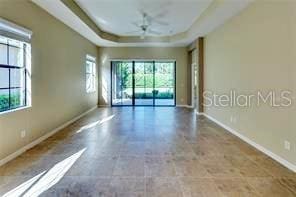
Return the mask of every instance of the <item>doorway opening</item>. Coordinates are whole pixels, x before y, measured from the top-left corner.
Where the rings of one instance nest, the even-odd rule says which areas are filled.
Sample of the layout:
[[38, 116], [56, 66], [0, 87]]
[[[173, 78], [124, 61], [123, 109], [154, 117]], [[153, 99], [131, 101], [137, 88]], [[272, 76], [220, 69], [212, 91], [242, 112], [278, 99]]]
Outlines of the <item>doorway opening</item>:
[[176, 61], [136, 61], [124, 60], [122, 61], [111, 61], [111, 102], [112, 106], [176, 106]]

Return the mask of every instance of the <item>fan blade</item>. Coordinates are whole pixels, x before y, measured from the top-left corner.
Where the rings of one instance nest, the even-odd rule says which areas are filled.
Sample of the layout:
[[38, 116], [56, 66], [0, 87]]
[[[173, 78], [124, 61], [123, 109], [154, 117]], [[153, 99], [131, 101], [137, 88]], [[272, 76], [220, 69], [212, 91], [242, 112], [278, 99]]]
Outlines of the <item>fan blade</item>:
[[143, 32], [141, 30], [137, 30], [135, 31], [126, 32], [123, 34], [130, 34]]
[[153, 19], [152, 22], [153, 22], [160, 25], [165, 26], [169, 26], [169, 23], [164, 21]]
[[159, 35], [162, 33], [157, 31], [150, 29], [149, 28], [148, 33], [152, 34]]
[[157, 18], [161, 18], [165, 17], [168, 13], [168, 10], [163, 10], [163, 11], [159, 13], [152, 16], [151, 17], [155, 19]]
[[141, 25], [136, 22], [132, 22], [133, 25], [137, 27], [141, 28]]
[[147, 19], [150, 24], [153, 23], [155, 23], [163, 26], [167, 26], [170, 24], [164, 21], [159, 20], [153, 17], [147, 15]]

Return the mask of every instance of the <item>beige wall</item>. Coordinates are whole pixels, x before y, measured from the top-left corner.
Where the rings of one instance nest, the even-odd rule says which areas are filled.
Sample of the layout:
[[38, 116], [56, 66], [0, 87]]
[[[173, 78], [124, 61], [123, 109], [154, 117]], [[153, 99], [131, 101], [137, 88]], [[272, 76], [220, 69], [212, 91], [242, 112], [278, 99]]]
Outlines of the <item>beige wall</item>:
[[[271, 90], [279, 91], [282, 90], [290, 90], [294, 92], [294, 104], [295, 102], [296, 80], [296, 4], [291, 1], [256, 1], [239, 15], [235, 17], [218, 29], [206, 36], [205, 43], [205, 90], [214, 91], [218, 93], [227, 93], [231, 90], [234, 89], [241, 93], [252, 93], [258, 90], [266, 91]], [[265, 105], [258, 107], [245, 108], [233, 107], [206, 107], [206, 113], [232, 128], [276, 154], [293, 163], [296, 164], [296, 150], [295, 103], [291, 108], [272, 108]], [[284, 150], [284, 140], [289, 140], [291, 143], [291, 151]], [[237, 120], [236, 124], [230, 121], [230, 116], [235, 116]]]
[[100, 77], [99, 86], [99, 105], [110, 105], [111, 90], [110, 75], [110, 69], [111, 65], [110, 61], [113, 59], [150, 59], [154, 60], [163, 59], [169, 59], [176, 60], [177, 67], [176, 69], [177, 74], [176, 85], [177, 97], [176, 101], [177, 105], [187, 105], [187, 66], [187, 51], [186, 47], [165, 48], [157, 47], [159, 48], [142, 47], [144, 48], [133, 47], [125, 48], [117, 47], [113, 48], [108, 47], [106, 48], [100, 48], [99, 53], [101, 58], [99, 64], [100, 69], [99, 73]]
[[[32, 44], [32, 106], [31, 108], [0, 115], [0, 160], [39, 137], [93, 107], [97, 104], [98, 93], [86, 94], [85, 87], [85, 58], [86, 54], [97, 56], [97, 47], [60, 22], [32, 3], [27, 1], [20, 1], [2, 0], [0, 4], [0, 16], [8, 20], [32, 30], [33, 31]], [[27, 130], [27, 136], [21, 140], [20, 133], [23, 130]]]

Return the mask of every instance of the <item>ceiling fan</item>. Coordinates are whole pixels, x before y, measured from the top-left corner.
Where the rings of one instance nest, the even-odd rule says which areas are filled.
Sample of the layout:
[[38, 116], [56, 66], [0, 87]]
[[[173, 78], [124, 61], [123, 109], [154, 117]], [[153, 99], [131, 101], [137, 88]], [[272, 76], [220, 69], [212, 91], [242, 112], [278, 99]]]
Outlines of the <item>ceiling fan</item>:
[[133, 22], [132, 24], [136, 26], [136, 27], [140, 29], [140, 30], [129, 32], [127, 33], [141, 33], [140, 37], [141, 39], [145, 39], [146, 34], [159, 35], [162, 33], [152, 29], [151, 27], [152, 23], [156, 23], [156, 24], [164, 26], [168, 26], [168, 23], [161, 21], [156, 18], [158, 15], [155, 17], [153, 17], [149, 15], [145, 12], [141, 12], [142, 16], [142, 23]]

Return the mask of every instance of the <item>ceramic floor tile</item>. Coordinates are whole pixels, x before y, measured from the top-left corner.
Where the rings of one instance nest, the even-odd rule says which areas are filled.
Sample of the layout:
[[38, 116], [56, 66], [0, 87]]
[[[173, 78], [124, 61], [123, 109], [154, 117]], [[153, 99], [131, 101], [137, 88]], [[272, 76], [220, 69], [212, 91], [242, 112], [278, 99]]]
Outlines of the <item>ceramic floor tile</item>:
[[213, 180], [209, 178], [180, 178], [180, 184], [181, 184], [184, 196], [185, 197], [218, 197], [222, 196], [222, 193], [220, 193], [215, 184]]
[[250, 186], [256, 190], [260, 195], [260, 196], [267, 197], [295, 197], [295, 195], [291, 191], [280, 184], [279, 180], [274, 178], [248, 178], [246, 179]]
[[295, 173], [278, 163], [274, 160], [262, 154], [261, 156], [250, 156], [249, 158], [252, 160], [259, 166], [263, 169], [269, 174], [270, 174], [274, 177], [278, 178], [285, 177], [289, 177], [296, 178], [296, 173]]
[[191, 144], [192, 149], [197, 156], [212, 155], [221, 155], [220, 151], [214, 147], [213, 146], [212, 147], [210, 143], [206, 142], [201, 142], [203, 143], [195, 143]]
[[241, 178], [230, 178], [224, 179], [226, 178], [223, 178], [219, 179], [214, 179], [215, 184], [219, 191], [225, 196], [245, 196], [254, 197], [259, 196], [259, 195], [256, 190], [249, 185], [248, 182]]
[[280, 184], [282, 186], [293, 194], [294, 194], [295, 197], [296, 195], [296, 178], [282, 178], [278, 179], [278, 181]]
[[116, 163], [118, 159], [118, 157], [114, 156], [108, 157], [110, 156], [102, 156], [94, 159], [90, 158], [88, 158], [84, 160], [79, 160], [75, 163], [73, 165], [69, 170], [66, 175], [67, 176], [88, 176], [105, 177], [109, 177], [113, 176], [113, 175], [115, 168]]
[[176, 172], [174, 163], [172, 157], [167, 157], [151, 156], [147, 157], [146, 155], [145, 160], [145, 176], [148, 177], [172, 177], [176, 176]]
[[161, 178], [157, 177], [159, 178], [147, 178], [146, 181], [146, 196], [149, 197], [183, 197], [183, 194], [181, 186], [177, 178]]
[[170, 144], [169, 143], [155, 142], [146, 142], [145, 145], [145, 155], [150, 156], [167, 156], [171, 155], [170, 146]]
[[181, 108], [99, 108], [86, 116], [80, 119], [0, 168], [0, 197], [10, 192], [10, 196], [31, 196], [41, 191], [41, 196], [84, 196], [117, 197], [153, 197], [158, 196], [171, 197], [196, 197], [237, 196], [289, 197], [296, 196], [296, 174], [239, 139], [204, 116], [197, 116], [193, 110]]
[[[116, 177], [112, 179], [110, 185], [110, 191], [116, 194], [127, 194], [129, 193], [134, 195], [137, 194], [144, 194], [146, 189], [145, 180], [144, 178], [124, 178]], [[120, 196], [122, 195], [117, 195]]]
[[241, 177], [241, 176], [238, 169], [233, 167], [234, 166], [228, 166], [222, 165], [218, 163], [214, 163], [210, 164], [204, 164], [202, 165], [206, 170], [208, 174], [212, 177], [219, 178], [224, 178], [229, 177], [227, 178]]
[[4, 196], [10, 194], [12, 195], [14, 190], [24, 183], [28, 181], [33, 177], [29, 176], [27, 177], [23, 176], [1, 176], [0, 179], [0, 196]]
[[131, 177], [144, 177], [145, 173], [145, 168], [144, 163], [145, 165], [145, 161], [144, 157], [125, 156], [120, 156], [116, 163], [116, 165], [113, 174], [114, 176]]
[[145, 142], [128, 142], [126, 143], [121, 147], [120, 151], [120, 155], [129, 156], [143, 156], [145, 153]]
[[210, 175], [207, 171], [205, 167], [200, 163], [199, 163], [197, 157], [185, 156], [174, 157], [174, 161], [176, 169], [177, 176], [192, 177], [209, 177]]

